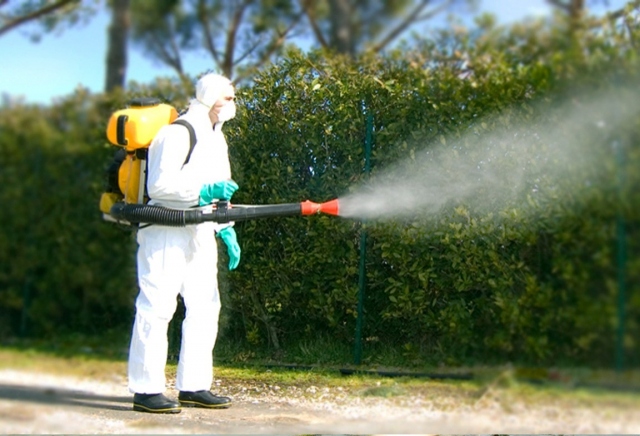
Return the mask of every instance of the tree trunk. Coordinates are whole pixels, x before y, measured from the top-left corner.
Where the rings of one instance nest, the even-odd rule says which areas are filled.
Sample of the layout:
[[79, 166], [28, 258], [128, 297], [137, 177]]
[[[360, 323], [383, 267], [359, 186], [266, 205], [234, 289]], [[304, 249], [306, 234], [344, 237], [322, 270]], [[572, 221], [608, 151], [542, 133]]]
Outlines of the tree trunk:
[[585, 10], [585, 0], [547, 0], [548, 3], [557, 8], [562, 10], [569, 18], [569, 22], [571, 26], [572, 31], [576, 29], [578, 24], [581, 20]]
[[571, 18], [576, 21], [581, 19], [584, 12], [585, 7], [585, 3], [584, 0], [571, 0], [570, 13]]
[[275, 351], [278, 352], [281, 350], [278, 337], [277, 330], [275, 326], [271, 321], [269, 316], [264, 308], [263, 304], [259, 300], [255, 288], [252, 288], [250, 295], [254, 308], [258, 313], [257, 317], [263, 322], [267, 331], [269, 341], [271, 345], [273, 345]]
[[352, 14], [351, 7], [349, 0], [329, 0], [330, 14], [330, 47], [341, 54], [346, 54], [352, 56], [355, 54], [354, 36], [351, 21]]
[[130, 15], [129, 8], [130, 0], [111, 0], [112, 17], [108, 32], [108, 49], [106, 63], [106, 69], [105, 92], [109, 92], [118, 87], [124, 88], [125, 81], [127, 62], [127, 47], [128, 35], [130, 24]]

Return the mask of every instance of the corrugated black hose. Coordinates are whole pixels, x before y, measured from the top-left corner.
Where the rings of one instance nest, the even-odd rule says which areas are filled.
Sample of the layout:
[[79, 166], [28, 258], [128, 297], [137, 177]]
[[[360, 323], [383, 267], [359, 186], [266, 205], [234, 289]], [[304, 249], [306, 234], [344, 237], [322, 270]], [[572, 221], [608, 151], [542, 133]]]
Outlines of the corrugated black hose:
[[302, 215], [301, 203], [293, 203], [270, 205], [235, 205], [230, 208], [227, 201], [218, 201], [211, 212], [204, 212], [200, 209], [182, 210], [176, 210], [154, 205], [117, 203], [110, 209], [110, 215], [117, 220], [126, 221], [133, 224], [141, 223], [180, 227], [211, 221], [219, 223], [227, 223], [233, 221], [241, 221], [269, 217]]
[[156, 224], [175, 227], [182, 227], [192, 224], [198, 224], [204, 222], [203, 213], [201, 210], [176, 210], [158, 206], [138, 204], [115, 203], [110, 210], [110, 215], [117, 220], [122, 220], [137, 224], [138, 223]]

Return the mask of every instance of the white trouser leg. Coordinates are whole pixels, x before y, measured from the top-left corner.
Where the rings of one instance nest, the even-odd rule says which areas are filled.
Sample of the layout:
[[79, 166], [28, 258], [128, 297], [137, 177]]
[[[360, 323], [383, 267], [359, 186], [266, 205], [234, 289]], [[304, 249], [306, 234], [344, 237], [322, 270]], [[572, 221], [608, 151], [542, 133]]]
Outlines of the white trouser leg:
[[210, 390], [213, 379], [213, 364], [212, 355], [217, 335], [219, 313], [221, 308], [217, 282], [217, 249], [215, 237], [211, 226], [204, 225], [194, 241], [196, 248], [188, 261], [186, 277], [182, 293], [186, 311], [184, 320], [182, 324], [182, 338], [176, 383], [176, 389], [183, 391], [189, 391]]
[[140, 291], [136, 301], [136, 314], [130, 347], [128, 373], [129, 379], [129, 391], [136, 393], [159, 393], [165, 391], [165, 370], [168, 344], [167, 335], [168, 324], [174, 314], [177, 302], [177, 296], [181, 289], [186, 269], [185, 249], [188, 243], [189, 236], [184, 230], [158, 226], [153, 226], [138, 232], [138, 280]]

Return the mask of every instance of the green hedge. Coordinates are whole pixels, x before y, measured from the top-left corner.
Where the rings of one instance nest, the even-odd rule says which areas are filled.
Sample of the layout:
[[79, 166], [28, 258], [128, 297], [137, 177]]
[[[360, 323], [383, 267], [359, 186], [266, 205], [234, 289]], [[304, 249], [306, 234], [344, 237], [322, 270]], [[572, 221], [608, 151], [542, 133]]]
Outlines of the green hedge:
[[[418, 40], [413, 49], [353, 61], [321, 53], [289, 52], [282, 61], [257, 76], [252, 86], [240, 88], [238, 117], [227, 126], [233, 173], [241, 188], [233, 198], [236, 203], [253, 204], [348, 199], [380, 184], [391, 188], [409, 174], [442, 172], [442, 176], [475, 171], [469, 164], [483, 158], [490, 138], [494, 162], [508, 175], [522, 173], [537, 186], [525, 185], [512, 196], [495, 184], [479, 185], [466, 197], [447, 196], [457, 185], [442, 186], [443, 207], [393, 220], [368, 219], [364, 225], [356, 219], [321, 216], [270, 219], [236, 223], [243, 255], [237, 271], [221, 271], [224, 303], [221, 338], [251, 349], [270, 347], [284, 355], [302, 342], [329, 337], [335, 342], [353, 345], [358, 297], [360, 233], [368, 232], [364, 337], [366, 362], [375, 362], [377, 350], [394, 349], [421, 362], [450, 364], [512, 361], [531, 364], [572, 364], [611, 365], [614, 354], [618, 295], [617, 223], [625, 223], [627, 291], [625, 353], [637, 365], [640, 308], [639, 185], [638, 109], [626, 93], [619, 96], [620, 116], [610, 118], [619, 125], [605, 129], [570, 118], [590, 105], [587, 96], [620, 92], [622, 85], [637, 84], [637, 26], [588, 29], [568, 39], [561, 28], [536, 25], [500, 29], [485, 21], [477, 32], [447, 31], [434, 40]], [[96, 205], [104, 182], [103, 172], [114, 150], [105, 143], [104, 128], [109, 114], [132, 96], [159, 96], [183, 109], [188, 97], [175, 82], [159, 81], [150, 85], [133, 84], [126, 95], [91, 95], [81, 90], [47, 107], [7, 102], [0, 109], [1, 174], [0, 296], [3, 300], [0, 332], [5, 336], [25, 334], [43, 338], [71, 332], [98, 334], [106, 330], [129, 331], [136, 291], [133, 234], [102, 221]], [[557, 144], [583, 146], [585, 159], [601, 165], [580, 167], [582, 158], [557, 163], [543, 157]], [[374, 122], [370, 177], [363, 172], [367, 113]], [[398, 207], [402, 189], [372, 199], [390, 208]], [[624, 161], [617, 163], [611, 145], [618, 138], [626, 145]], [[573, 120], [549, 133], [554, 120]], [[531, 139], [510, 141], [514, 131]], [[527, 155], [517, 153], [526, 144]]]

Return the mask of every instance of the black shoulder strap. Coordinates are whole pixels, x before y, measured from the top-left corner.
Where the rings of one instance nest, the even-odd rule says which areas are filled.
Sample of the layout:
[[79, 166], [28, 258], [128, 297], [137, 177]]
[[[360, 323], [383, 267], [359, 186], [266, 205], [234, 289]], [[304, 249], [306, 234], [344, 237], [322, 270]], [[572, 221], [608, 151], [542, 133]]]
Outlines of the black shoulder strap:
[[178, 124], [183, 126], [187, 128], [189, 132], [190, 144], [189, 150], [185, 160], [183, 166], [187, 164], [189, 161], [195, 145], [197, 141], [195, 131], [192, 125], [187, 121], [183, 119], [177, 119], [171, 124]]

